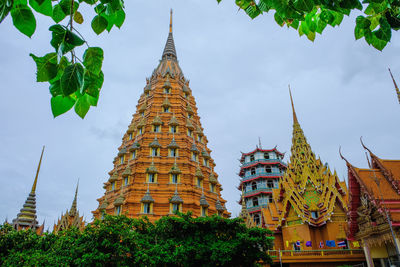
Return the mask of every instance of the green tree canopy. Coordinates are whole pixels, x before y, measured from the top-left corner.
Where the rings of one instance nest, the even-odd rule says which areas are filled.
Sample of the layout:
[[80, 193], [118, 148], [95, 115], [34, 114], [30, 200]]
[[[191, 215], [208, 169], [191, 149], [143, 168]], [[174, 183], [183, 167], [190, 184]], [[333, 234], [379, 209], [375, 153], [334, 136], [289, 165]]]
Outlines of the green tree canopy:
[[131, 219], [124, 216], [106, 216], [104, 220], [96, 220], [87, 226], [83, 232], [73, 229], [61, 232], [57, 234], [47, 233], [41, 236], [36, 235], [33, 231], [14, 231], [10, 225], [0, 226], [0, 264], [8, 266], [141, 266], [253, 266], [262, 261], [268, 263], [271, 258], [265, 253], [272, 245], [273, 240], [272, 233], [268, 230], [260, 228], [247, 228], [241, 219], [226, 219], [219, 216], [194, 218], [189, 214], [179, 214], [179, 216], [172, 216], [164, 217], [152, 224], [146, 219]]

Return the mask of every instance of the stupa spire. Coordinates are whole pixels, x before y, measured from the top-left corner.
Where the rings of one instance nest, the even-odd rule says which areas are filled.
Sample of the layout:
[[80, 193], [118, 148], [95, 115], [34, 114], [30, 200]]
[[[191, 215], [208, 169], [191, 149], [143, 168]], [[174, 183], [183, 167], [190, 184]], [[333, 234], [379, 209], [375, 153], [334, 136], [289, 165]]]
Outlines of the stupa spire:
[[398, 100], [400, 104], [400, 91], [392, 74], [390, 68], [388, 68], [390, 74], [393, 82], [394, 84], [398, 99]]
[[70, 216], [74, 216], [76, 214], [77, 210], [77, 196], [79, 184], [79, 179], [76, 187], [74, 199], [72, 203], [71, 208], [69, 212]]
[[293, 122], [294, 124], [298, 124], [297, 116], [295, 110], [293, 102], [293, 98], [292, 97], [290, 85], [289, 86], [289, 91], [291, 102], [292, 109], [293, 113]]
[[166, 44], [162, 55], [162, 59], [167, 59], [165, 58], [171, 57], [175, 59], [177, 58], [176, 50], [175, 48], [173, 36], [172, 29], [172, 10], [171, 8], [170, 15], [170, 19], [169, 32]]
[[45, 147], [46, 146], [43, 146], [39, 162], [36, 174], [33, 185], [32, 184], [32, 188], [31, 193], [34, 194], [35, 194], [35, 193], [37, 182], [38, 177], [40, 169], [41, 164], [44, 151]]

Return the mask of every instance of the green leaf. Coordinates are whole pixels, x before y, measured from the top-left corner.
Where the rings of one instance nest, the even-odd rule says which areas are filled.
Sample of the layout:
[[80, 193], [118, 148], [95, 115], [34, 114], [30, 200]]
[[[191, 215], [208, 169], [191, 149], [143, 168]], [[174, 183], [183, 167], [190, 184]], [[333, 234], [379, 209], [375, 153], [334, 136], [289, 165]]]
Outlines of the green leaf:
[[124, 11], [123, 10], [119, 10], [114, 14], [116, 14], [116, 18], [114, 19], [114, 23], [119, 29], [122, 26], [125, 20], [126, 15]]
[[83, 77], [84, 69], [80, 63], [75, 63], [75, 64], [67, 66], [65, 69], [63, 74], [61, 78], [61, 88], [64, 95], [65, 96], [71, 95], [73, 93], [79, 90], [83, 84]]
[[335, 16], [333, 15], [331, 11], [327, 10], [323, 10], [320, 15], [321, 16], [319, 16], [322, 21], [326, 23], [331, 25], [333, 24], [335, 20]]
[[90, 71], [97, 75], [99, 74], [101, 70], [102, 64], [104, 58], [103, 51], [100, 47], [90, 47], [84, 52], [83, 59], [83, 65]]
[[356, 19], [356, 23], [357, 27], [359, 27], [361, 29], [365, 29], [369, 28], [371, 24], [370, 20], [369, 20], [366, 18], [362, 16], [358, 16]]
[[56, 95], [61, 95], [62, 93], [61, 87], [61, 83], [60, 80], [58, 80], [50, 84], [49, 89], [50, 92], [53, 97], [58, 96]]
[[33, 54], [30, 54], [31, 58], [32, 57], [36, 64], [37, 68], [36, 76], [37, 82], [43, 82], [48, 81], [56, 77], [58, 71], [57, 60], [57, 54], [55, 53], [49, 53], [42, 57], [38, 57]]
[[308, 12], [312, 11], [314, 7], [314, 4], [312, 0], [294, 0], [293, 3], [294, 8], [301, 11]]
[[400, 28], [400, 14], [394, 15], [390, 14], [391, 12], [389, 11], [385, 13], [386, 18], [392, 29], [397, 30], [399, 30]]
[[[59, 3], [60, 7], [61, 7], [63, 12], [68, 15], [70, 15], [71, 13], [71, 0], [61, 0]], [[75, 1], [74, 2], [74, 8], [72, 13], [73, 14], [78, 10], [79, 6], [79, 2]]]
[[375, 36], [381, 40], [388, 42], [391, 40], [391, 28], [388, 22], [385, 17], [381, 17], [379, 21], [380, 22], [380, 26], [379, 30], [375, 32]]
[[372, 31], [377, 28], [380, 23], [379, 20], [381, 16], [379, 15], [375, 15], [377, 16], [368, 17], [366, 18], [370, 20], [371, 24], [369, 28]]
[[104, 31], [107, 28], [108, 22], [103, 16], [99, 15], [98, 15], [94, 17], [91, 23], [91, 26], [94, 32], [98, 35]]
[[310, 41], [314, 41], [315, 39], [315, 32], [310, 31], [307, 35], [307, 37]]
[[355, 28], [354, 33], [356, 40], [357, 40], [363, 37], [364, 35], [364, 33], [365, 29], [361, 28], [358, 24]]
[[83, 89], [82, 91], [87, 94], [96, 98], [98, 98], [100, 90], [103, 84], [104, 79], [104, 75], [101, 71], [98, 76], [90, 72], [86, 71], [85, 70], [84, 81]]
[[82, 15], [81, 13], [77, 11], [77, 13], [76, 11], [73, 17], [74, 21], [78, 23], [78, 24], [82, 24], [84, 20]]
[[47, 16], [52, 16], [53, 10], [52, 8], [52, 4], [51, 0], [29, 0], [29, 3], [32, 8], [39, 13], [43, 14]]
[[270, 4], [268, 0], [260, 0], [259, 5], [258, 3], [258, 8], [263, 12], [268, 12], [271, 8]]
[[78, 99], [75, 105], [75, 112], [83, 119], [89, 110], [90, 108], [89, 96], [85, 94], [80, 97], [78, 97]]
[[54, 118], [66, 112], [71, 109], [74, 105], [75, 103], [75, 99], [69, 96], [65, 96], [57, 95], [59, 96], [52, 97], [51, 100], [51, 107]]
[[316, 32], [319, 32], [317, 33], [322, 34], [323, 31], [327, 25], [327, 23], [323, 21], [318, 17], [317, 20], [317, 25]]
[[0, 23], [6, 18], [12, 8], [12, 4], [13, 4], [11, 0], [4, 0], [0, 2]]
[[67, 16], [63, 11], [60, 5], [58, 4], [57, 4], [53, 7], [52, 18], [56, 23], [59, 23], [61, 21]]
[[275, 12], [274, 17], [275, 20], [277, 24], [281, 26], [282, 27], [285, 23], [283, 19], [278, 13], [279, 12]]
[[261, 12], [256, 5], [249, 5], [245, 10], [245, 11], [251, 19], [253, 19], [258, 16]]
[[16, 7], [12, 8], [11, 13], [12, 18], [14, 26], [22, 33], [28, 36], [29, 37], [31, 37], [35, 31], [36, 27], [36, 20], [30, 8], [26, 5], [17, 5]]
[[83, 40], [78, 36], [70, 31], [65, 27], [61, 25], [57, 24], [50, 27], [49, 30], [52, 31], [52, 39], [50, 42], [51, 44], [56, 50], [60, 55], [62, 55], [70, 51], [76, 47], [82, 45], [85, 41]]

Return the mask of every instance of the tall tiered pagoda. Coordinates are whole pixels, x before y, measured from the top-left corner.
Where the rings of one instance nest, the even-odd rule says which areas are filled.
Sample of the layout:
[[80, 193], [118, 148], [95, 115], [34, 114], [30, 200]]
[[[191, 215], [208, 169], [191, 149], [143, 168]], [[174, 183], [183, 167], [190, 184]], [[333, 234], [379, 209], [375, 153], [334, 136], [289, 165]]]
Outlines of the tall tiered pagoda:
[[105, 195], [98, 199], [100, 205], [93, 213], [96, 218], [101, 218], [103, 214], [117, 215], [122, 214], [135, 218], [145, 215], [152, 221], [179, 211], [183, 212], [192, 211], [194, 216], [204, 216], [216, 214], [226, 217], [230, 216], [225, 207], [225, 201], [221, 196], [222, 187], [218, 180], [218, 176], [214, 171], [215, 164], [210, 155], [211, 151], [207, 146], [207, 138], [204, 134], [197, 111], [196, 103], [189, 87], [189, 82], [185, 77], [178, 63], [172, 31], [172, 10], [171, 15], [168, 38], [160, 62], [146, 82], [143, 93], [138, 101], [137, 110], [127, 130], [122, 139], [122, 143], [114, 160], [114, 168], [109, 172], [110, 178], [104, 183]]
[[24, 230], [31, 229], [38, 234], [42, 234], [44, 229], [44, 224], [40, 225], [37, 220], [36, 209], [36, 188], [41, 164], [44, 151], [44, 147], [43, 147], [38, 165], [36, 174], [32, 188], [30, 193], [22, 208], [15, 219], [14, 218], [12, 222], [12, 226], [17, 230]]
[[[283, 160], [284, 155], [275, 148], [271, 149], [264, 149], [257, 147], [254, 151], [247, 153], [243, 153], [240, 160], [241, 166], [239, 174], [241, 180], [239, 188], [242, 192], [241, 202], [245, 201], [243, 206], [251, 217], [254, 225], [257, 225], [274, 231], [277, 230], [278, 214], [276, 205], [272, 196], [272, 190], [278, 188], [279, 181], [282, 177], [286, 169], [286, 166]], [[264, 212], [269, 212], [272, 216], [264, 216]]]

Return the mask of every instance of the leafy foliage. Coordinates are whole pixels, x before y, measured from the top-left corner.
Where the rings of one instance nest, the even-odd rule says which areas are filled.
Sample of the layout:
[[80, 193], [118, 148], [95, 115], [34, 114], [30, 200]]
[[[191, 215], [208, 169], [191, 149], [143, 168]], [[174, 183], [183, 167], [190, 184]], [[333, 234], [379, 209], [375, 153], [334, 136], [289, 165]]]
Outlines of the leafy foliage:
[[[50, 43], [55, 51], [42, 56], [30, 55], [36, 63], [36, 81], [41, 82], [48, 82], [51, 96], [51, 109], [54, 117], [61, 115], [75, 106], [75, 112], [83, 119], [92, 106], [97, 106], [99, 96], [104, 80], [104, 76], [101, 70], [104, 57], [101, 47], [90, 47], [74, 26], [74, 22], [82, 25], [85, 17], [78, 11], [82, 4], [93, 5], [96, 14], [91, 23], [92, 29], [96, 34], [100, 34], [105, 30], [110, 31], [114, 25], [120, 28], [125, 20], [124, 4], [123, 0], [62, 0], [58, 1], [46, 0], [13, 0], [0, 0], [0, 24], [10, 13], [14, 25], [20, 32], [29, 37], [33, 35], [36, 29], [36, 19], [33, 11], [53, 19], [56, 24], [49, 27], [52, 36]], [[75, 49], [85, 44], [87, 48], [83, 55], [83, 60], [76, 56]], [[65, 26], [58, 23], [65, 21]]]
[[192, 218], [190, 213], [176, 216], [164, 217], [154, 223], [150, 223], [147, 219], [130, 219], [124, 216], [106, 216], [104, 220], [97, 220], [87, 226], [83, 232], [73, 229], [61, 232], [57, 235], [50, 233], [39, 236], [32, 231], [14, 231], [10, 225], [0, 226], [0, 264], [10, 266], [143, 266], [252, 266], [261, 261], [269, 263], [270, 259], [266, 252], [272, 245], [273, 237], [269, 230], [258, 228], [247, 228], [241, 219], [226, 219], [216, 216], [212, 217]]
[[[314, 41], [316, 33], [321, 34], [328, 24], [333, 27], [338, 26], [342, 22], [344, 15], [350, 15], [350, 12], [357, 9], [363, 11], [365, 15], [361, 15], [357, 17], [354, 33], [356, 39], [364, 38], [366, 42], [381, 51], [382, 51], [389, 41], [391, 40], [392, 30], [396, 31], [400, 29], [400, 1], [396, 0], [363, 0], [362, 3], [358, 0], [235, 0], [236, 5], [245, 11], [248, 16], [252, 19], [263, 13], [267, 13], [275, 9], [274, 18], [278, 25], [282, 26], [286, 25], [297, 30], [300, 36], [305, 35], [309, 40]], [[218, 4], [222, 0], [217, 0]]]

